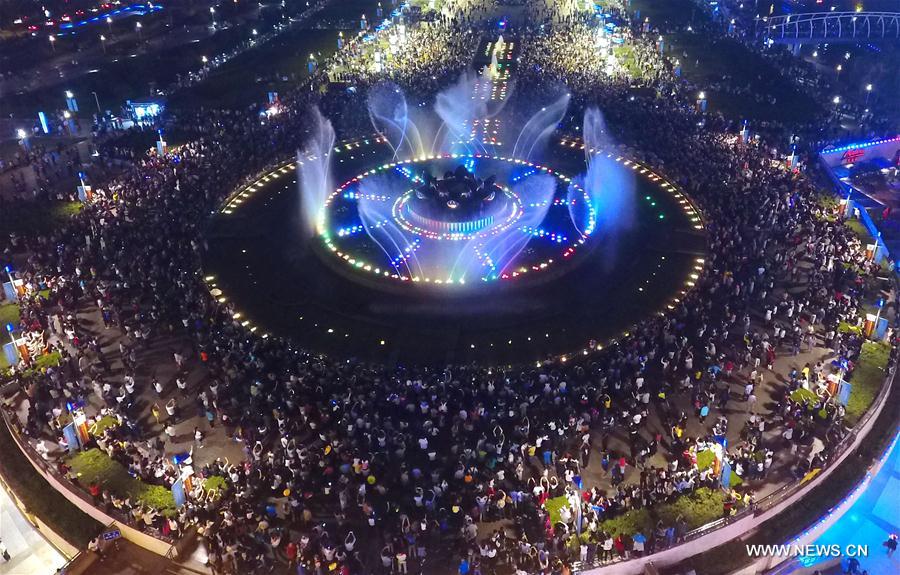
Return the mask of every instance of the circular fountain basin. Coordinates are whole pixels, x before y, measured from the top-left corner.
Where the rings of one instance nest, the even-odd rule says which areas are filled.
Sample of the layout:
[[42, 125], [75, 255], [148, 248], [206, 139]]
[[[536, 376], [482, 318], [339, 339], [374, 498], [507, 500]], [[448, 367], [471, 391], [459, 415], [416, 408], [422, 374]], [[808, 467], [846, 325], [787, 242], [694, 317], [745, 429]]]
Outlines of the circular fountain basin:
[[[237, 192], [210, 221], [204, 265], [210, 286], [220, 300], [232, 303], [241, 320], [261, 333], [288, 336], [305, 348], [346, 357], [417, 362], [477, 361], [501, 364], [536, 360], [555, 354], [606, 344], [646, 317], [665, 311], [686, 293], [704, 260], [705, 238], [699, 216], [676, 186], [648, 168], [613, 155], [607, 159], [634, 176], [633, 225], [615, 232], [602, 204], [591, 229], [587, 200], [571, 185], [585, 169], [584, 150], [568, 141], [556, 142], [547, 153], [546, 171], [530, 163], [503, 157], [442, 157], [393, 162], [391, 148], [376, 139], [342, 143], [332, 160], [337, 185], [319, 219], [320, 229], [313, 237], [304, 236], [295, 162], [282, 166]], [[521, 206], [522, 214], [511, 219], [506, 207], [476, 230], [442, 230], [441, 225], [471, 220], [440, 217], [432, 228], [404, 213], [392, 219], [399, 200], [417, 188], [410, 178], [431, 168], [436, 177], [474, 158], [473, 173], [481, 179], [496, 176], [510, 206]], [[501, 227], [517, 241], [506, 276], [489, 272], [476, 252], [503, 234], [490, 235], [491, 228]], [[538, 212], [537, 192], [528, 182], [537, 176], [554, 182], [550, 205]], [[433, 264], [414, 264], [400, 245], [400, 237], [433, 257]], [[388, 236], [378, 236], [380, 218], [392, 220], [397, 244], [387, 251], [372, 238], [388, 246]], [[398, 191], [380, 192], [365, 182], [396, 181]], [[463, 276], [452, 271], [462, 256], [472, 265]], [[531, 236], [522, 229], [540, 214], [543, 218]], [[375, 208], [366, 222], [360, 218], [359, 207]], [[408, 256], [392, 267], [387, 254]], [[422, 269], [416, 282], [408, 269]], [[442, 234], [464, 234], [456, 241]], [[399, 172], [397, 168], [410, 169], [412, 177]], [[561, 205], [576, 199], [575, 206]]]

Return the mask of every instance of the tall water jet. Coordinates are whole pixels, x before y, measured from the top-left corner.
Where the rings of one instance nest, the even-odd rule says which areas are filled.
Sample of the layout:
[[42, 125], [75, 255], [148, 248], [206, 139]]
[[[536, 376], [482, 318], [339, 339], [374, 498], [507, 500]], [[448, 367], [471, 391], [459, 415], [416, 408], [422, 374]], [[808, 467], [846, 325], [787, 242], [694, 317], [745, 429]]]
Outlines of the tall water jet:
[[426, 153], [421, 134], [414, 120], [410, 117], [410, 113], [404, 93], [395, 83], [385, 82], [372, 87], [369, 91], [367, 102], [370, 119], [376, 131], [385, 138], [393, 150], [395, 159], [399, 157], [417, 157]]
[[550, 136], [555, 130], [564, 117], [570, 100], [570, 94], [566, 93], [548, 106], [543, 107], [528, 120], [520, 132], [513, 151], [513, 157], [525, 159], [531, 161], [543, 151]]
[[475, 97], [479, 90], [479, 83], [490, 81], [471, 73], [466, 73], [461, 76], [457, 83], [437, 95], [434, 110], [443, 122], [442, 133], [442, 144], [438, 147], [439, 151], [451, 153], [460, 153], [483, 152], [484, 146], [478, 137], [475, 128], [477, 122], [487, 116], [487, 102]]
[[331, 155], [335, 142], [335, 132], [331, 122], [322, 115], [318, 107], [312, 109], [312, 126], [309, 139], [303, 149], [297, 153], [298, 185], [301, 229], [305, 238], [312, 238], [319, 228], [321, 211], [328, 193], [334, 188], [331, 171]]
[[635, 223], [635, 180], [633, 172], [606, 154], [613, 151], [614, 141], [608, 130], [602, 112], [593, 106], [585, 111], [583, 129], [586, 161], [588, 166], [584, 181], [584, 186], [592, 200], [597, 217], [598, 225], [607, 232], [612, 232], [630, 229]]

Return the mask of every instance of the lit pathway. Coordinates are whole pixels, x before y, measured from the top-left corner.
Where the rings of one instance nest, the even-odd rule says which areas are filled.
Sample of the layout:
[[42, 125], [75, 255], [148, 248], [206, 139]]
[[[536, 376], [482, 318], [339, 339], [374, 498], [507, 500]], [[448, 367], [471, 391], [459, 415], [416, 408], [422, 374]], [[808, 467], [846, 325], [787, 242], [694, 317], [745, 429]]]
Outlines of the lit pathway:
[[[838, 521], [813, 543], [817, 545], [840, 545], [842, 549], [849, 545], [868, 545], [868, 558], [860, 558], [861, 569], [867, 570], [872, 575], [900, 573], [900, 552], [896, 552], [889, 558], [883, 545], [890, 533], [900, 533], [900, 462], [900, 441], [895, 439], [890, 454], [879, 472], [871, 481], [866, 490]], [[841, 572], [838, 568], [835, 573]]]
[[66, 558], [42, 536], [22, 514], [5, 489], [0, 486], [0, 537], [7, 548], [11, 558], [10, 562], [4, 562], [0, 558], [0, 575], [35, 575], [52, 574], [66, 563]]

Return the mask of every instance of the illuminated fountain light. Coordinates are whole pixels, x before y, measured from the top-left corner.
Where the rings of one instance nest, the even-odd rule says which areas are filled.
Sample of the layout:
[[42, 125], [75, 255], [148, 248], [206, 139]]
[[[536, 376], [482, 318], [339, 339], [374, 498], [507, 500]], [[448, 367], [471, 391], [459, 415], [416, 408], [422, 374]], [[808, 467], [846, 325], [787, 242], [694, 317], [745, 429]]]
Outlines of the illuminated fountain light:
[[[563, 261], [585, 244], [596, 224], [596, 216], [586, 191], [570, 177], [551, 168], [519, 159], [487, 154], [446, 154], [385, 163], [349, 179], [330, 194], [322, 211], [323, 232], [319, 235], [327, 250], [355, 270], [367, 271], [380, 277], [405, 282], [445, 286], [465, 284], [466, 279], [488, 281], [507, 280], [549, 269], [555, 261]], [[484, 214], [461, 212], [453, 217], [455, 201], [447, 201], [447, 215], [418, 212], [412, 208], [417, 188], [400, 183], [422, 181], [428, 171], [444, 171], [455, 166], [491, 174], [498, 170], [505, 173], [495, 193], [505, 198], [496, 210]], [[584, 208], [585, 227], [580, 231], [572, 224], [566, 211], [551, 217], [549, 207], [571, 205], [573, 192], [582, 194], [579, 202]], [[374, 223], [383, 219], [390, 220], [375, 231]], [[358, 233], [361, 220], [368, 234]], [[364, 196], [377, 201], [353, 201]], [[516, 177], [524, 173], [529, 173], [528, 178]]]

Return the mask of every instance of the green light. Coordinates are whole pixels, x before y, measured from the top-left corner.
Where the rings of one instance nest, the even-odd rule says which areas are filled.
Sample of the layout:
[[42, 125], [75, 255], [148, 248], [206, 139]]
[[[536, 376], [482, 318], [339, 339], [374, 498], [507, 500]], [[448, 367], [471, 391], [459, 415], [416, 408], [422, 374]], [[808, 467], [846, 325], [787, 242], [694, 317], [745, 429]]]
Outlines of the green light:
[[659, 219], [664, 219], [664, 215], [663, 214], [659, 214]]

